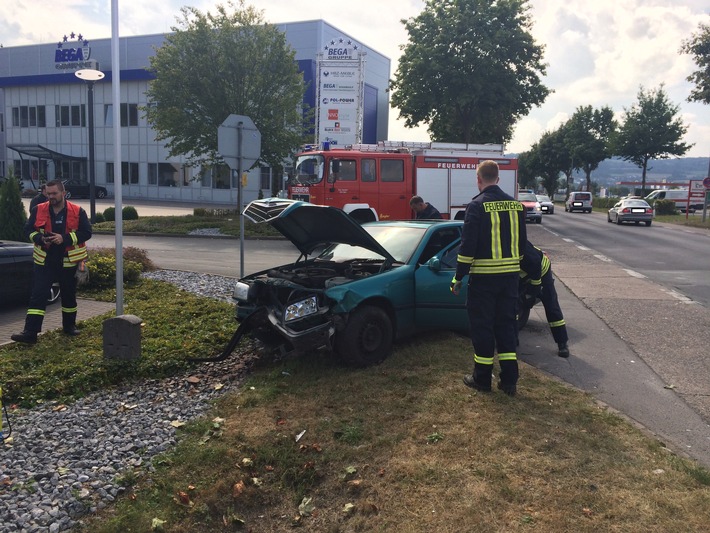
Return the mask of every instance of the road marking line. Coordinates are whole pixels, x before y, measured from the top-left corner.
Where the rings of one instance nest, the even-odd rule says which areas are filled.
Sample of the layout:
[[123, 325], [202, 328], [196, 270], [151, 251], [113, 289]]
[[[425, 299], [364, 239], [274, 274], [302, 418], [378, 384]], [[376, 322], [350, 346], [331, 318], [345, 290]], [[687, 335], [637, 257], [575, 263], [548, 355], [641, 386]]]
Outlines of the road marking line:
[[572, 239], [567, 238], [563, 238], [563, 240], [570, 243], [574, 242], [574, 240]]
[[645, 279], [648, 278], [644, 275], [633, 270], [627, 269], [622, 269], [628, 274], [633, 277], [635, 277], [641, 279]]
[[584, 251], [591, 251], [591, 249], [587, 247], [581, 245], [577, 245], [577, 248]]
[[606, 262], [613, 262], [611, 259], [603, 255], [599, 254], [595, 254], [594, 257]]

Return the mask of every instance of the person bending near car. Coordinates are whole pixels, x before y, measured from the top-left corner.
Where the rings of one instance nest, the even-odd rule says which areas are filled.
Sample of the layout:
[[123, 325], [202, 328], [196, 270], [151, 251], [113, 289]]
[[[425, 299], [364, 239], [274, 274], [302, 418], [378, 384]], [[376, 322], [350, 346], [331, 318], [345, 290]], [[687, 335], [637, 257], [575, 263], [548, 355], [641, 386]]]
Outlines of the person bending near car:
[[427, 202], [424, 202], [423, 198], [419, 196], [413, 196], [410, 201], [410, 206], [415, 213], [415, 219], [442, 219], [440, 212], [432, 205]]
[[32, 211], [24, 229], [29, 239], [34, 245], [34, 257], [33, 286], [23, 332], [11, 336], [12, 341], [34, 344], [42, 327], [47, 300], [53, 283], [59, 281], [61, 296], [62, 323], [64, 333], [71, 336], [79, 335], [79, 331], [76, 327], [77, 304], [76, 297], [76, 272], [78, 264], [87, 258], [86, 242], [91, 238], [92, 230], [90, 222], [84, 209], [75, 204], [66, 201], [63, 183], [57, 179], [46, 183], [46, 193], [48, 202], [38, 204]]
[[526, 240], [526, 246], [520, 266], [520, 281], [524, 288], [522, 305], [532, 308], [538, 297], [542, 301], [549, 326], [553, 337], [558, 346], [558, 356], [568, 358], [570, 354], [568, 343], [568, 335], [565, 322], [554, 284], [554, 278], [551, 267], [551, 263], [546, 253]]
[[32, 198], [29, 208], [30, 212], [39, 204], [49, 201], [46, 195], [46, 184], [42, 184], [40, 187], [40, 192], [36, 196]]
[[526, 240], [525, 211], [521, 203], [505, 193], [498, 185], [499, 177], [499, 167], [495, 161], [488, 160], [480, 163], [477, 170], [477, 184], [480, 192], [466, 207], [461, 243], [458, 254], [456, 272], [451, 283], [451, 291], [455, 294], [459, 293], [464, 275], [469, 275], [466, 303], [470, 325], [470, 333], [474, 351], [474, 372], [463, 379], [465, 385], [476, 390], [488, 392], [491, 388], [494, 355], [497, 350], [501, 372], [498, 388], [508, 395], [515, 395], [519, 373], [517, 358], [517, 319], [520, 261], [523, 255]]

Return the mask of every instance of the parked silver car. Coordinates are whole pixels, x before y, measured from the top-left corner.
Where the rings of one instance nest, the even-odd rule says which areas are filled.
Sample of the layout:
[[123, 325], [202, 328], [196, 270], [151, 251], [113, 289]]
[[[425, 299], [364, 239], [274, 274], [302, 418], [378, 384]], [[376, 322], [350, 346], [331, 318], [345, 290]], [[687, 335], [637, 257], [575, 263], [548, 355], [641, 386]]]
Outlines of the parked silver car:
[[554, 204], [548, 195], [536, 195], [537, 200], [540, 205], [541, 210], [543, 214], [554, 214]]

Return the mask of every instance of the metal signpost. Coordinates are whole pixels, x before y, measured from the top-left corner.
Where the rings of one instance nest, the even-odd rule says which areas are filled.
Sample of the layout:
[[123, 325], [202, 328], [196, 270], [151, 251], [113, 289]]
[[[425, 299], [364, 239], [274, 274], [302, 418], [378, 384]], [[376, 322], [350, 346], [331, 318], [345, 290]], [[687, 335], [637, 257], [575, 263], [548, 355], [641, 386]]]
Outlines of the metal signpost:
[[218, 151], [232, 171], [237, 171], [238, 195], [238, 206], [240, 218], [240, 277], [244, 277], [244, 241], [243, 190], [242, 175], [245, 169], [250, 169], [261, 156], [261, 135], [250, 117], [232, 114], [218, 127]]

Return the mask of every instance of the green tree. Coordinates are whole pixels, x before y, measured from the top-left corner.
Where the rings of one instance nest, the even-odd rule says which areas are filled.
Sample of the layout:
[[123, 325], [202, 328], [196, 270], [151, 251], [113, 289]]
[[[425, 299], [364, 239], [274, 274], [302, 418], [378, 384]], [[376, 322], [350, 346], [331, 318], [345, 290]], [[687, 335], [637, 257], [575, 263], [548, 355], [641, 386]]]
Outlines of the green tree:
[[15, 177], [11, 167], [6, 178], [0, 185], [0, 239], [19, 241], [26, 241], [26, 237], [24, 231], [24, 225], [27, 220], [27, 216], [22, 201], [19, 181]]
[[611, 157], [611, 137], [616, 128], [613, 110], [606, 105], [600, 109], [594, 109], [590, 106], [579, 106], [567, 124], [565, 130], [565, 143], [571, 155], [571, 167], [584, 171], [586, 179], [586, 190], [592, 191], [591, 172], [596, 170], [601, 162]]
[[223, 161], [217, 150], [219, 125], [231, 114], [248, 115], [261, 133], [261, 161], [276, 168], [304, 141], [305, 121], [302, 105], [305, 86], [295, 60], [295, 52], [287, 44], [284, 34], [274, 26], [264, 22], [262, 13], [240, 0], [237, 5], [230, 1], [227, 6], [217, 5], [215, 14], [188, 7], [181, 8], [182, 18], [150, 60], [152, 72], [156, 75], [147, 92], [149, 104], [145, 109], [146, 117], [156, 131], [158, 140], [165, 140], [171, 155], [185, 155], [191, 164], [218, 164]]
[[547, 69], [543, 59], [543, 47], [536, 44], [531, 33], [532, 22], [527, 0], [427, 0], [424, 10], [416, 17], [402, 21], [409, 35], [409, 42], [405, 46], [394, 78], [390, 83], [392, 106], [398, 108], [407, 128], [426, 123], [433, 139], [440, 141], [476, 143], [503, 143], [511, 138], [515, 123], [533, 107], [543, 103], [550, 91], [540, 82]]
[[691, 92], [688, 101], [695, 101], [707, 104], [710, 104], [710, 25], [700, 23], [697, 32], [693, 34], [691, 38], [683, 42], [680, 52], [692, 55], [698, 69], [691, 74], [687, 79], [690, 82], [695, 84], [695, 88]]
[[662, 85], [657, 89], [646, 91], [640, 87], [636, 102], [628, 109], [624, 109], [625, 113], [619, 130], [614, 137], [613, 146], [614, 152], [623, 159], [633, 163], [642, 169], [642, 189], [645, 195], [645, 187], [648, 165], [651, 160], [658, 159], [667, 159], [673, 156], [682, 156], [693, 146], [680, 141], [686, 133], [688, 128], [679, 116], [679, 106], [670, 103]]
[[[538, 175], [542, 177], [542, 184], [548, 194], [552, 197], [558, 188], [561, 172], [570, 172], [570, 158], [564, 140], [563, 130], [559, 129], [554, 131], [544, 133], [538, 142], [533, 146], [532, 151], [536, 152], [537, 169]], [[568, 192], [571, 187], [567, 186]]]

